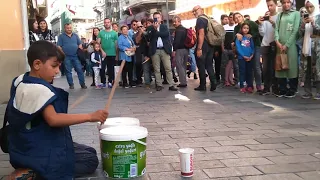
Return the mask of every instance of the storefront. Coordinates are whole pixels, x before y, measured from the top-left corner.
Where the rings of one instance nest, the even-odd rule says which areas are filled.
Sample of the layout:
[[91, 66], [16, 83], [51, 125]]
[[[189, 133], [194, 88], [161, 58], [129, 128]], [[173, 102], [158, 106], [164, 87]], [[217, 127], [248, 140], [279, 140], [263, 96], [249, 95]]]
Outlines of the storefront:
[[13, 78], [23, 73], [27, 70], [26, 50], [27, 50], [29, 46], [28, 25], [28, 18], [34, 17], [35, 18], [45, 17], [47, 14], [46, 0], [17, 0], [3, 1], [0, 2], [1, 9], [0, 14], [0, 24], [2, 24], [0, 36], [0, 83], [0, 103], [7, 101], [9, 97], [9, 91]]

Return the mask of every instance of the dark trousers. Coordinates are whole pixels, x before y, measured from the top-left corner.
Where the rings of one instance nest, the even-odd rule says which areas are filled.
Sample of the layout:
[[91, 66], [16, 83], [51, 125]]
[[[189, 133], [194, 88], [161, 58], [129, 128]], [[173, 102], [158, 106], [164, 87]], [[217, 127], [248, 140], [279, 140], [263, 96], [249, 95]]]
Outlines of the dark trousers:
[[[210, 80], [211, 86], [216, 84], [216, 79], [213, 67], [213, 51], [211, 50], [206, 51], [208, 52], [204, 51], [203, 50], [202, 55], [203, 56], [199, 57], [196, 56], [198, 70], [199, 71], [200, 83], [200, 87], [205, 87], [206, 85], [206, 70], [207, 72]], [[196, 51], [195, 54], [196, 55]]]
[[278, 86], [277, 79], [275, 76], [275, 68], [274, 70], [275, 65], [276, 51], [276, 47], [274, 46], [262, 46], [261, 49], [261, 53], [263, 61], [263, 71], [264, 85], [264, 89], [268, 91], [270, 91], [270, 88], [272, 88], [272, 92], [274, 92], [278, 90]]
[[98, 166], [99, 162], [96, 151], [94, 148], [84, 145], [76, 143], [74, 143], [75, 161], [75, 169], [74, 174], [75, 172], [75, 177], [80, 177], [86, 175], [93, 174]]
[[137, 84], [142, 84], [143, 68], [142, 64], [143, 60], [143, 56], [140, 48], [141, 47], [137, 48], [135, 55], [135, 56], [134, 60], [135, 59], [134, 63], [135, 69], [135, 73]]
[[247, 84], [247, 87], [249, 87], [253, 88], [253, 76], [252, 78], [253, 70], [253, 59], [250, 61], [246, 61], [243, 59], [238, 59], [239, 66], [240, 84], [240, 88], [244, 88], [244, 82], [248, 83]]
[[114, 81], [115, 76], [114, 67], [116, 62], [115, 60], [115, 56], [107, 56], [102, 62], [102, 64], [100, 72], [101, 79], [101, 83], [106, 84], [106, 74], [105, 70], [107, 67], [108, 77], [108, 82], [111, 83]]
[[64, 76], [66, 74], [65, 70], [66, 72], [65, 68], [65, 64], [66, 63], [62, 62], [60, 67], [61, 75], [62, 76]]
[[122, 72], [122, 79], [124, 87], [126, 85], [128, 85], [128, 80], [126, 79], [129, 79], [129, 85], [133, 85], [133, 62], [126, 62]]
[[221, 46], [215, 46], [214, 49], [214, 53], [215, 51], [214, 55], [215, 71], [216, 79], [219, 83], [220, 79], [221, 71], [222, 55], [222, 51]]
[[[285, 93], [289, 91], [293, 92], [297, 92], [298, 84], [298, 78], [293, 78], [289, 79], [285, 78], [278, 78], [279, 90], [284, 93]], [[287, 86], [287, 85], [289, 84], [289, 90]]]

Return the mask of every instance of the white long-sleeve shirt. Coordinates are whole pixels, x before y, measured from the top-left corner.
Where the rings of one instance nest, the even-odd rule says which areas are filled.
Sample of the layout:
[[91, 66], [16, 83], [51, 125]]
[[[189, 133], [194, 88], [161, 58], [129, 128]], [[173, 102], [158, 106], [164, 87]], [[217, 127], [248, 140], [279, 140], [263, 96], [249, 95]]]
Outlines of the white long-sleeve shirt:
[[[262, 46], [270, 46], [270, 43], [274, 41], [275, 41], [274, 34], [275, 34], [274, 29], [274, 28], [270, 22], [268, 21], [263, 21], [259, 26], [259, 32], [262, 37], [263, 35], [263, 39], [261, 45]], [[272, 21], [276, 23], [277, 22], [278, 14], [277, 15], [271, 16], [270, 17]]]

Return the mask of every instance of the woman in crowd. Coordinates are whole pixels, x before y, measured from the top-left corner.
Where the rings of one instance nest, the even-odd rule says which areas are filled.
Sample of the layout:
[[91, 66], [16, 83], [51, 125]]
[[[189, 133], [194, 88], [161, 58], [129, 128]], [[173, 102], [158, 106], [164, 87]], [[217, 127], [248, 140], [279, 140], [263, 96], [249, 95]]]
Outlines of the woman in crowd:
[[[275, 31], [275, 39], [277, 46], [278, 54], [283, 53], [287, 54], [288, 59], [289, 63], [289, 69], [276, 71], [276, 77], [279, 81], [279, 92], [275, 93], [277, 97], [284, 97], [291, 98], [296, 96], [297, 89], [298, 83], [298, 56], [296, 43], [300, 24], [300, 13], [296, 11], [292, 10], [292, 0], [281, 0], [283, 12], [279, 14], [278, 20], [277, 21]], [[287, 87], [288, 81], [290, 86], [289, 90]]]
[[38, 23], [36, 19], [30, 19], [28, 20], [29, 34], [29, 41], [30, 45], [35, 42], [39, 40], [39, 38], [37, 34], [36, 34], [38, 30]]
[[[126, 63], [123, 69], [122, 73], [122, 77], [123, 87], [125, 88], [129, 88], [129, 86], [134, 87], [135, 87], [135, 85], [133, 81], [133, 67], [132, 56], [133, 56], [136, 49], [135, 46], [134, 42], [130, 36], [128, 36], [128, 26], [124, 25], [120, 27], [121, 33], [121, 34], [119, 37], [118, 42], [119, 56], [119, 60], [122, 61], [126, 61]], [[127, 76], [129, 80], [129, 85], [127, 82]]]
[[38, 36], [40, 40], [46, 40], [50, 42], [55, 43], [55, 38], [54, 38], [51, 30], [49, 29], [48, 28], [47, 22], [43, 19], [44, 20], [40, 20], [39, 23], [39, 29], [37, 33]]
[[[99, 34], [100, 30], [99, 28], [95, 27], [94, 29], [93, 27], [92, 34], [92, 38], [90, 42], [90, 44], [87, 50], [89, 54], [90, 57], [91, 54], [94, 50], [94, 46], [93, 46], [96, 42], [98, 34]], [[92, 87], [96, 86], [95, 82], [95, 78], [93, 75], [92, 78], [93, 82], [92, 82], [91, 86], [94, 86]], [[90, 68], [92, 69], [92, 73], [93, 71], [92, 67], [93, 68], [91, 65], [91, 62], [87, 63], [91, 66]]]
[[[319, 1], [317, 0], [306, 0], [305, 3], [305, 7], [307, 11], [308, 14], [303, 17], [301, 27], [300, 29], [302, 33], [304, 38], [303, 39], [302, 54], [304, 61], [301, 62], [303, 66], [303, 70], [305, 75], [304, 83], [304, 87], [305, 93], [301, 98], [308, 99], [312, 98], [312, 78], [313, 73], [312, 69], [314, 63], [315, 65], [317, 60], [315, 49], [316, 36], [311, 36], [318, 33], [316, 33], [317, 29], [314, 30], [315, 26], [315, 17], [320, 14], [319, 5]], [[315, 73], [315, 81], [317, 92], [315, 99], [320, 99], [320, 84], [318, 83], [319, 79]]]

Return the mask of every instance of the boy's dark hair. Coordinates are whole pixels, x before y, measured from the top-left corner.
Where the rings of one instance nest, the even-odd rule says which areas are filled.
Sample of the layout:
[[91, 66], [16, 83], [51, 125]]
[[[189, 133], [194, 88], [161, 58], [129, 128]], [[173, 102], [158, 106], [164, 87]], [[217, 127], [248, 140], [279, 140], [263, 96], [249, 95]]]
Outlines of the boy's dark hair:
[[228, 18], [228, 15], [226, 14], [222, 14], [220, 19], [223, 20], [224, 18]]
[[123, 29], [124, 28], [125, 28], [129, 29], [130, 28], [126, 25], [122, 25], [120, 28], [121, 32]]
[[277, 5], [277, 0], [266, 0], [266, 3], [272, 1]]
[[159, 12], [155, 12], [154, 11], [153, 16], [159, 14], [157, 15], [161, 15], [161, 13]]
[[154, 20], [151, 18], [149, 18], [145, 21], [147, 22], [154, 23]]
[[235, 13], [231, 12], [229, 13], [229, 17], [232, 16], [233, 18], [233, 14]]
[[131, 24], [139, 22], [135, 19], [134, 18], [131, 22]]
[[120, 26], [115, 22], [111, 24], [113, 25], [111, 26], [115, 25]]
[[244, 15], [244, 18], [250, 17], [250, 15]]
[[34, 61], [38, 59], [39, 60], [43, 63], [45, 63], [49, 58], [56, 57], [58, 62], [63, 62], [63, 61], [65, 57], [64, 53], [54, 44], [50, 42], [44, 40], [40, 40], [33, 43], [28, 50], [27, 54], [28, 62], [29, 65], [32, 69], [33, 63]]

